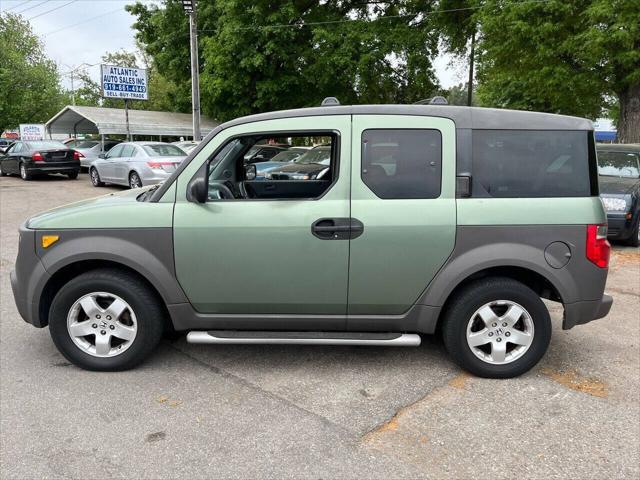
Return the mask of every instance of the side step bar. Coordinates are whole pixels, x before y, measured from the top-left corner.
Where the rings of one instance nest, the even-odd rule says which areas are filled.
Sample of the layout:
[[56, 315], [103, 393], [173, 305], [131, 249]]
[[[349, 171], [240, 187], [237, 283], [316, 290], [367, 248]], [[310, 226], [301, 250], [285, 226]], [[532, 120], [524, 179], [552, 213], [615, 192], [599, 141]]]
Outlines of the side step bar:
[[317, 332], [251, 331], [192, 331], [187, 334], [187, 342], [197, 344], [284, 344], [307, 345], [350, 345], [373, 346], [418, 346], [422, 343], [420, 336], [416, 334], [388, 333], [334, 332]]

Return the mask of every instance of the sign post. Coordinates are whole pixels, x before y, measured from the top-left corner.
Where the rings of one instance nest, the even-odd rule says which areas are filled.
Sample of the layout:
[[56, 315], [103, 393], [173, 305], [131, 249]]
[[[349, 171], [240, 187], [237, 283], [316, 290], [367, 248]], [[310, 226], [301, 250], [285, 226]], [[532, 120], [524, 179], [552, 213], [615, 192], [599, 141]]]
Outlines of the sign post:
[[129, 122], [129, 100], [148, 100], [148, 81], [146, 69], [133, 68], [102, 64], [101, 67], [101, 74], [102, 96], [105, 98], [110, 98], [123, 99], [125, 103], [125, 116], [127, 140], [131, 141], [131, 136]]

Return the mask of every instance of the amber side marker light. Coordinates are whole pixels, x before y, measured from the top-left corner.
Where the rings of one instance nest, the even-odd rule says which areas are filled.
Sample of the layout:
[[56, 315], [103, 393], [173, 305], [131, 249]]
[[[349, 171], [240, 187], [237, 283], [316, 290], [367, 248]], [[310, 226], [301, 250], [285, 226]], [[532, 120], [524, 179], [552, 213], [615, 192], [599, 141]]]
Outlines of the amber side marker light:
[[42, 246], [43, 248], [47, 248], [59, 240], [59, 236], [57, 235], [46, 235], [42, 236]]

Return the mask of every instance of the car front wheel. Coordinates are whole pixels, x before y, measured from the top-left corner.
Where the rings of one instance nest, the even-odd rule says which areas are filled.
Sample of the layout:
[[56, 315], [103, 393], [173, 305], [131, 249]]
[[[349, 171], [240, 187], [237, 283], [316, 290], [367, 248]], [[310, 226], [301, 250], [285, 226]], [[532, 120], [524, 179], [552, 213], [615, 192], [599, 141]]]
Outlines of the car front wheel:
[[50, 334], [59, 351], [71, 362], [84, 369], [98, 371], [118, 371], [132, 368], [144, 360], [158, 344], [163, 332], [164, 314], [157, 296], [134, 275], [115, 269], [98, 269], [79, 275], [63, 286], [56, 295], [51, 305], [49, 319]]
[[509, 278], [488, 278], [471, 283], [455, 296], [445, 314], [443, 329], [443, 339], [449, 353], [460, 366], [478, 376], [494, 378], [509, 378], [523, 374], [535, 366], [544, 355], [550, 342], [551, 332], [551, 323], [548, 310], [537, 294], [524, 284]]
[[100, 187], [104, 186], [104, 184], [100, 179], [99, 172], [98, 174], [97, 168], [93, 167], [90, 170], [90, 176], [91, 182], [94, 187]]

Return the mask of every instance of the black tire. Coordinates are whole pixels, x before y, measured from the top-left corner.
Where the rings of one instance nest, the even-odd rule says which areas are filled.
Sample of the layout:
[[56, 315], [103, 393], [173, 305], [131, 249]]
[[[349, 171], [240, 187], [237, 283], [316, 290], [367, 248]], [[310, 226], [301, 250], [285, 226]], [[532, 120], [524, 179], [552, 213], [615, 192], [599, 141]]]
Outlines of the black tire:
[[[538, 295], [526, 285], [509, 278], [495, 277], [478, 280], [468, 285], [455, 295], [444, 314], [442, 331], [445, 347], [454, 361], [463, 368], [480, 377], [495, 378], [509, 378], [519, 376], [534, 367], [544, 355], [550, 343], [552, 327], [548, 310]], [[494, 364], [486, 362], [475, 355], [467, 341], [467, 327], [475, 312], [484, 305], [497, 300], [505, 300], [517, 303], [528, 312], [533, 323], [534, 331], [533, 338], [529, 347], [520, 357], [507, 364]]]
[[105, 185], [100, 179], [99, 173], [95, 167], [93, 167], [89, 170], [90, 178], [91, 182], [94, 187], [101, 187]]
[[19, 163], [19, 173], [22, 180], [29, 181], [33, 179], [32, 175], [23, 163]]
[[0, 162], [0, 176], [6, 176], [9, 174], [4, 171], [2, 166], [2, 162]]
[[69, 173], [67, 175], [69, 179], [74, 180], [78, 178], [78, 176], [79, 172], [77, 171]]
[[129, 188], [131, 189], [135, 188], [139, 188], [143, 186], [142, 182], [137, 172], [133, 171], [129, 173]]
[[[135, 275], [116, 269], [97, 269], [77, 276], [62, 287], [53, 300], [49, 314], [49, 327], [51, 336], [56, 346], [66, 359], [81, 368], [94, 371], [120, 371], [133, 368], [147, 358], [158, 344], [162, 336], [165, 315], [156, 294]], [[123, 352], [111, 357], [96, 357], [84, 351], [74, 343], [67, 328], [67, 316], [74, 303], [83, 296], [93, 292], [105, 292], [117, 295], [130, 305], [137, 319], [137, 333], [130, 346]]]
[[640, 245], [640, 212], [635, 215], [639, 218], [636, 220], [636, 224], [635, 227], [631, 236], [627, 241], [626, 243], [631, 246], [634, 247], [639, 247]]

